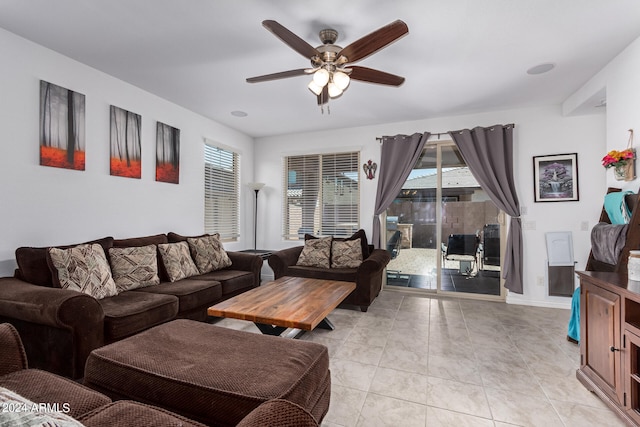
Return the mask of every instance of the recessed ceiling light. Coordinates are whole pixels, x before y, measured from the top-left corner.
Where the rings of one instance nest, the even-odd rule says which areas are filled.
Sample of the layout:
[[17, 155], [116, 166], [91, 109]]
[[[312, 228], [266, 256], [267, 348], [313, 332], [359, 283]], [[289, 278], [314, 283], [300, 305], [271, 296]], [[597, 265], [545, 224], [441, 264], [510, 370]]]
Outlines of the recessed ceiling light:
[[236, 111], [232, 111], [231, 114], [232, 115], [236, 117], [245, 117], [249, 114], [243, 111], [237, 110]]
[[537, 65], [527, 70], [527, 73], [531, 75], [536, 75], [545, 73], [551, 71], [555, 66], [555, 64], [551, 63], [543, 63], [538, 65]]

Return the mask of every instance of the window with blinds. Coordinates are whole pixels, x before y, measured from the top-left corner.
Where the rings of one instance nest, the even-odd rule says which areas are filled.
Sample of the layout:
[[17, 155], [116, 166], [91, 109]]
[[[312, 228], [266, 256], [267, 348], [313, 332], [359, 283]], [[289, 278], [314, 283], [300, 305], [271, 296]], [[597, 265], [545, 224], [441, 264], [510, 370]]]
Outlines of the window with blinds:
[[206, 233], [219, 233], [223, 241], [237, 241], [239, 236], [239, 154], [228, 150], [205, 144], [205, 174], [204, 181], [205, 210], [204, 217]]
[[340, 236], [349, 236], [359, 229], [359, 152], [331, 154], [290, 156], [284, 159], [283, 187], [285, 191], [283, 209], [283, 222], [284, 238], [290, 240], [304, 240], [304, 234]]

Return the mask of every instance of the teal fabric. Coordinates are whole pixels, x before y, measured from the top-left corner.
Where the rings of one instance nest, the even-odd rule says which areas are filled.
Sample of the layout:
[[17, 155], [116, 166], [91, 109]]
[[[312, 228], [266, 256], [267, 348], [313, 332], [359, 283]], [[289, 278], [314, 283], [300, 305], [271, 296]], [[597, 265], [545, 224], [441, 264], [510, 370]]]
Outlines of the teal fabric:
[[579, 342], [580, 340], [580, 287], [575, 289], [575, 290], [572, 296], [571, 316], [569, 321], [568, 328], [568, 336], [573, 339]]
[[626, 195], [634, 193], [631, 191], [621, 191], [619, 192], [613, 192], [605, 195], [604, 204], [605, 211], [606, 211], [612, 224], [628, 224], [630, 220], [631, 214], [630, 210], [625, 201]]

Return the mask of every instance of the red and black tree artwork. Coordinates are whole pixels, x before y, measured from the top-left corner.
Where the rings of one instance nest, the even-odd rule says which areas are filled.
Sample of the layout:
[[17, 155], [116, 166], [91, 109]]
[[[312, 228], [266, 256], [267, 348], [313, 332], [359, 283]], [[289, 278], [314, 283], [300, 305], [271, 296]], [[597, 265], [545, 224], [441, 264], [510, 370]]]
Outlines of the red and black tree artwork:
[[85, 96], [81, 94], [45, 81], [40, 81], [40, 165], [79, 170], [85, 170]]
[[157, 122], [156, 145], [156, 181], [179, 184], [179, 169], [180, 163], [179, 159], [180, 145], [180, 130], [160, 122]]
[[112, 105], [110, 108], [110, 175], [117, 176], [141, 179], [141, 116], [136, 114]]

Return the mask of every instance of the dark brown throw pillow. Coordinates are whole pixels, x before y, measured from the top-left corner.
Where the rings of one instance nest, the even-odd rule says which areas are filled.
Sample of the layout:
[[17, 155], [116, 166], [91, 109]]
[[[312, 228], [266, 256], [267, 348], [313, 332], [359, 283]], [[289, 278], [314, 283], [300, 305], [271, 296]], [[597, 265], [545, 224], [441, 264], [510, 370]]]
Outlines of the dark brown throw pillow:
[[[18, 263], [19, 274], [18, 278], [32, 284], [48, 287], [54, 287], [52, 276], [53, 273], [50, 268], [47, 260], [49, 247], [21, 247], [16, 249], [15, 254], [17, 265]], [[90, 244], [97, 243], [101, 245], [106, 254], [113, 245], [114, 237], [105, 237], [100, 239], [90, 241], [81, 244]], [[61, 249], [67, 249], [80, 245], [78, 244], [71, 244], [73, 245], [55, 246]]]
[[183, 241], [187, 241], [187, 239], [192, 238], [199, 238], [208, 236], [211, 234], [207, 234], [207, 233], [195, 236], [185, 236], [174, 232], [170, 232], [167, 234], [168, 242], [170, 243], [174, 243]]
[[169, 242], [166, 234], [161, 234], [155, 235], [140, 237], [120, 239], [115, 239], [113, 242], [113, 247], [136, 247], [152, 245], [165, 244]]

